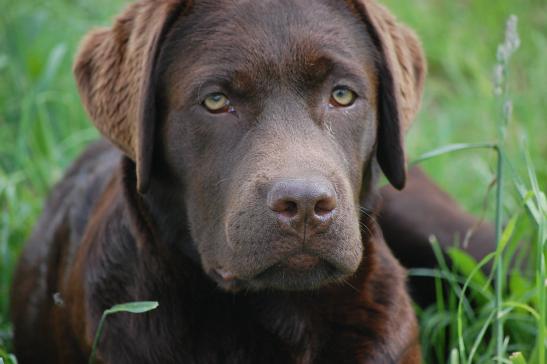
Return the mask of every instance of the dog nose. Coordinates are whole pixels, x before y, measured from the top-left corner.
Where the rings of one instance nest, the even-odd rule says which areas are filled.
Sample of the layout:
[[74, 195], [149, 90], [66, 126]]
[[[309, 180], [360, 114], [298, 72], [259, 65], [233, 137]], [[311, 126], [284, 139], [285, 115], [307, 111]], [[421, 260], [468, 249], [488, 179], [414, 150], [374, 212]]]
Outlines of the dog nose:
[[268, 194], [268, 205], [271, 210], [275, 212], [279, 221], [284, 224], [289, 225], [296, 230], [300, 231], [305, 227], [315, 228], [316, 233], [318, 229], [326, 227], [333, 217], [337, 202], [336, 195], [333, 185], [329, 182], [320, 178], [310, 178], [308, 179], [288, 179], [275, 182]]

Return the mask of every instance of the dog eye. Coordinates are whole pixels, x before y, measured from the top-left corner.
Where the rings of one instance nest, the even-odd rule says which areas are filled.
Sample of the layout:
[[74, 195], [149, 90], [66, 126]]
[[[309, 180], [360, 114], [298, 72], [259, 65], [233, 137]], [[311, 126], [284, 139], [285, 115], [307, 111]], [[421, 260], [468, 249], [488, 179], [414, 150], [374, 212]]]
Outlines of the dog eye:
[[334, 88], [331, 94], [330, 101], [329, 101], [332, 106], [339, 107], [346, 107], [351, 106], [354, 102], [357, 96], [353, 91], [346, 87], [341, 86]]
[[203, 102], [203, 106], [211, 113], [217, 113], [230, 112], [231, 108], [229, 99], [222, 93], [214, 93], [207, 96]]

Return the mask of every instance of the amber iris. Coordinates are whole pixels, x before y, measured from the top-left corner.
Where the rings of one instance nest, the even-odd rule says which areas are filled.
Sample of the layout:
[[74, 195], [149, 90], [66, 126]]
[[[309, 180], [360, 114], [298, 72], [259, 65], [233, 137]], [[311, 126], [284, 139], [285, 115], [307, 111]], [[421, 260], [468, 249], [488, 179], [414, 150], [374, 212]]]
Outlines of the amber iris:
[[330, 104], [337, 107], [347, 107], [353, 104], [356, 98], [356, 94], [353, 91], [346, 87], [336, 87], [331, 94], [330, 100]]
[[207, 96], [203, 102], [203, 106], [210, 112], [215, 113], [228, 112], [230, 109], [230, 102], [228, 98], [224, 94], [220, 93], [214, 93]]

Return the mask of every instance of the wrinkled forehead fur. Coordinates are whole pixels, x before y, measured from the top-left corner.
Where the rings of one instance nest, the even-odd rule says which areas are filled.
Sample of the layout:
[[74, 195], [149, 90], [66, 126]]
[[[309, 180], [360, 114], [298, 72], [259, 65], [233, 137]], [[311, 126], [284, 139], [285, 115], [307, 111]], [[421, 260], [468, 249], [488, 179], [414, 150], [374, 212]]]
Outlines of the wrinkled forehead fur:
[[[350, 14], [350, 8], [337, 6], [331, 2], [311, 0], [299, 1], [262, 1], [236, 2], [222, 5], [217, 2], [206, 1], [195, 4], [188, 16], [175, 24], [167, 36], [159, 58], [159, 74], [165, 89], [174, 89], [181, 93], [190, 93], [208, 81], [224, 84], [237, 94], [258, 102], [274, 88], [281, 85], [296, 88], [298, 92], [320, 85], [329, 74], [339, 68], [338, 73], [363, 75], [365, 70], [374, 75], [377, 53], [363, 23]], [[318, 22], [319, 18], [327, 21]], [[197, 95], [184, 95], [193, 97]]]
[[[110, 29], [97, 29], [87, 36], [77, 57], [74, 70], [82, 100], [96, 127], [136, 163], [138, 191], [145, 194], [149, 184], [155, 132], [160, 113], [157, 102], [161, 94], [158, 85], [185, 93], [199, 88], [205, 77], [213, 77], [250, 97], [271, 91], [272, 85], [289, 84], [309, 85], [329, 73], [334, 65], [344, 65], [348, 71], [372, 70], [379, 80], [369, 79], [372, 88], [377, 80], [378, 133], [377, 160], [388, 180], [398, 189], [404, 186], [406, 172], [403, 147], [403, 135], [410, 125], [419, 107], [425, 73], [425, 64], [420, 45], [414, 33], [397, 22], [386, 9], [372, 0], [336, 0], [224, 1], [142, 0], [129, 6]], [[350, 29], [362, 29], [361, 40], [349, 34]], [[177, 73], [177, 77], [165, 79], [165, 75]], [[334, 26], [342, 23], [348, 27]]]

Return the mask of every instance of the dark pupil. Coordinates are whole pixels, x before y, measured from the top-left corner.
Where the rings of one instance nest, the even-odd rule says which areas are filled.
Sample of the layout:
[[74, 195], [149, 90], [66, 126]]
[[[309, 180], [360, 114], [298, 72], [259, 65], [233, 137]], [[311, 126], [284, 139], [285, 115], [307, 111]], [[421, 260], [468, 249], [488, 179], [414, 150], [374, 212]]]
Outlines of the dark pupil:
[[211, 98], [212, 98], [214, 102], [218, 102], [222, 99], [222, 95], [218, 94], [214, 94], [216, 95], [212, 95]]
[[346, 94], [347, 91], [343, 89], [340, 89], [336, 91], [336, 96], [340, 98], [343, 98]]

